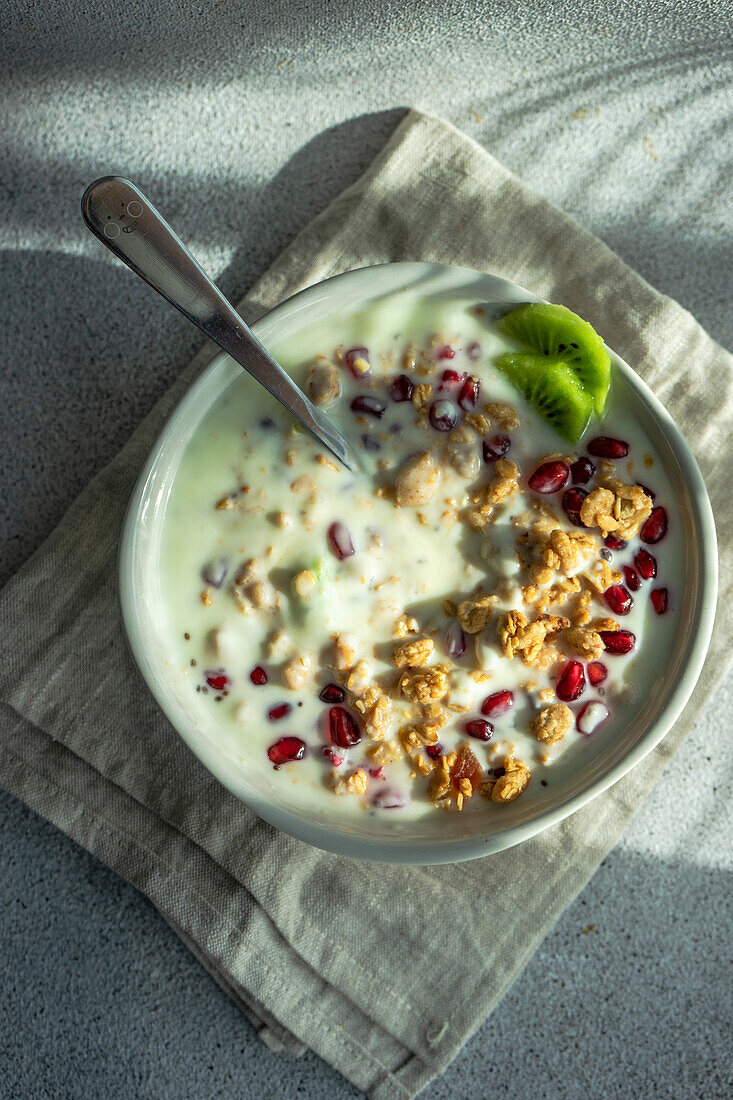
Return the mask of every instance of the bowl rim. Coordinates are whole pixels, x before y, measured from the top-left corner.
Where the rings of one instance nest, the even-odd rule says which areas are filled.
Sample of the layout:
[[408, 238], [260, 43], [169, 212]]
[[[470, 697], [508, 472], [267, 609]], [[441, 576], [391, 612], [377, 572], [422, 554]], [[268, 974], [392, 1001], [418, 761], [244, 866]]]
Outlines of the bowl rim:
[[[702, 475], [691, 450], [669, 413], [640, 376], [610, 348], [609, 352], [654, 415], [686, 482], [692, 504], [692, 525], [699, 535], [700, 581], [692, 614], [691, 644], [680, 660], [678, 680], [663, 700], [657, 715], [627, 752], [596, 779], [558, 805], [538, 813], [529, 821], [516, 824], [487, 837], [481, 835], [420, 842], [401, 837], [378, 839], [335, 830], [332, 826], [309, 820], [289, 808], [272, 803], [254, 787], [241, 788], [214, 755], [206, 753], [192, 726], [185, 729], [185, 715], [175, 713], [158, 692], [158, 679], [138, 616], [134, 571], [137, 543], [148, 484], [182, 414], [211, 377], [229, 357], [222, 351], [215, 353], [177, 402], [147, 456], [130, 497], [120, 535], [117, 566], [120, 608], [124, 630], [135, 665], [160, 709], [184, 742], [219, 782], [262, 819], [299, 840], [336, 854], [381, 862], [424, 865], [463, 861], [498, 852], [520, 843], [567, 818], [616, 783], [660, 743], [684, 709], [700, 676], [711, 638], [716, 608], [718, 572], [717, 540], [712, 509]], [[353, 291], [383, 273], [402, 273], [403, 279], [393, 290], [365, 293], [360, 300], [368, 302], [381, 294], [409, 288], [412, 283], [437, 274], [480, 281], [482, 293], [509, 301], [544, 301], [530, 291], [495, 275], [446, 264], [399, 262], [365, 266], [332, 276], [299, 291], [265, 313], [251, 326], [256, 335], [284, 315], [303, 312], [335, 283], [352, 285]]]

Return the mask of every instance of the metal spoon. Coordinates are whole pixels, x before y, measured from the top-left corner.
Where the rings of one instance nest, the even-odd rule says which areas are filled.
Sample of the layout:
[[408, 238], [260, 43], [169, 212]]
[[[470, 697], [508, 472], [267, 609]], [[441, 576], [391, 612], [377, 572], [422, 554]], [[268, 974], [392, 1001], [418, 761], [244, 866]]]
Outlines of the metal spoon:
[[123, 178], [108, 175], [92, 183], [82, 196], [82, 216], [93, 234], [129, 267], [187, 317], [256, 379], [349, 470], [356, 471], [360, 468], [359, 458], [345, 438], [323, 413], [303, 393], [256, 338], [246, 324], [201, 268], [177, 236], [139, 189]]

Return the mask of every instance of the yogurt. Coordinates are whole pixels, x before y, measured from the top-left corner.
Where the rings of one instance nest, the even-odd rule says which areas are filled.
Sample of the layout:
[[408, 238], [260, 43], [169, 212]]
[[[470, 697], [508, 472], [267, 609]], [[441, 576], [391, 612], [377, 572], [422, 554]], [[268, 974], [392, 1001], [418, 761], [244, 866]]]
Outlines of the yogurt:
[[480, 302], [406, 299], [397, 295], [307, 329], [271, 350], [297, 383], [319, 403], [362, 455], [363, 472], [355, 475], [340, 467], [256, 382], [240, 374], [211, 409], [184, 453], [167, 502], [160, 570], [170, 644], [169, 673], [189, 686], [191, 710], [203, 731], [259, 786], [304, 808], [358, 815], [365, 812], [415, 817], [442, 809], [501, 814], [503, 804], [551, 783], [554, 764], [581, 756], [591, 740], [614, 738], [665, 666], [675, 633], [682, 547], [673, 490], [622, 382], [614, 380], [606, 413], [575, 449], [569, 448], [494, 367], [498, 355], [512, 346], [485, 318]]

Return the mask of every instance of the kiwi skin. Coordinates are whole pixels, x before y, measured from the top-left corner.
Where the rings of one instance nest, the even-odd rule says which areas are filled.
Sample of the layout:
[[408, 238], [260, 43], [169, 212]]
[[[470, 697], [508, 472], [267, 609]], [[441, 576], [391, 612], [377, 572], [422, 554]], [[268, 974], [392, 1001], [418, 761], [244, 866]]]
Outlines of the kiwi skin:
[[524, 304], [512, 310], [496, 323], [502, 333], [517, 341], [523, 352], [543, 356], [546, 362], [564, 363], [576, 376], [581, 386], [591, 397], [595, 416], [599, 418], [603, 415], [607, 402], [611, 377], [610, 356], [601, 338], [590, 324], [564, 306], [540, 302]]

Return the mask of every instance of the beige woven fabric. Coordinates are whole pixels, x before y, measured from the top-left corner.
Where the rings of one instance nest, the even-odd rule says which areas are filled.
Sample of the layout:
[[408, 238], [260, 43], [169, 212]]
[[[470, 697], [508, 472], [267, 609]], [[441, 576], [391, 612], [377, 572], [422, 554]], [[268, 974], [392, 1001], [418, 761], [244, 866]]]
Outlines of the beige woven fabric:
[[[118, 619], [115, 573], [116, 548], [123, 512], [142, 461], [165, 418], [212, 352], [205, 348], [118, 456], [88, 487], [47, 542], [0, 595], [0, 619], [5, 655], [0, 674], [1, 783], [146, 893], [191, 949], [256, 1024], [266, 1042], [297, 1050], [308, 1044], [375, 1100], [412, 1096], [445, 1067], [504, 992], [560, 913], [587, 881], [677, 747], [726, 666], [731, 630], [732, 525], [730, 420], [733, 409], [733, 361], [679, 305], [657, 293], [600, 242], [529, 190], [477, 145], [441, 121], [412, 111], [367, 173], [303, 232], [242, 303], [250, 319], [308, 284], [346, 269], [392, 260], [433, 260], [492, 271], [572, 308], [590, 320], [651, 385], [693, 443], [713, 499], [722, 553], [720, 612], [711, 654], [689, 707], [662, 745], [621, 782], [572, 818], [512, 851], [464, 865], [413, 869], [362, 864], [311, 849], [261, 823], [209, 776], [162, 718], [132, 666]], [[447, 932], [459, 948], [442, 967]]]

